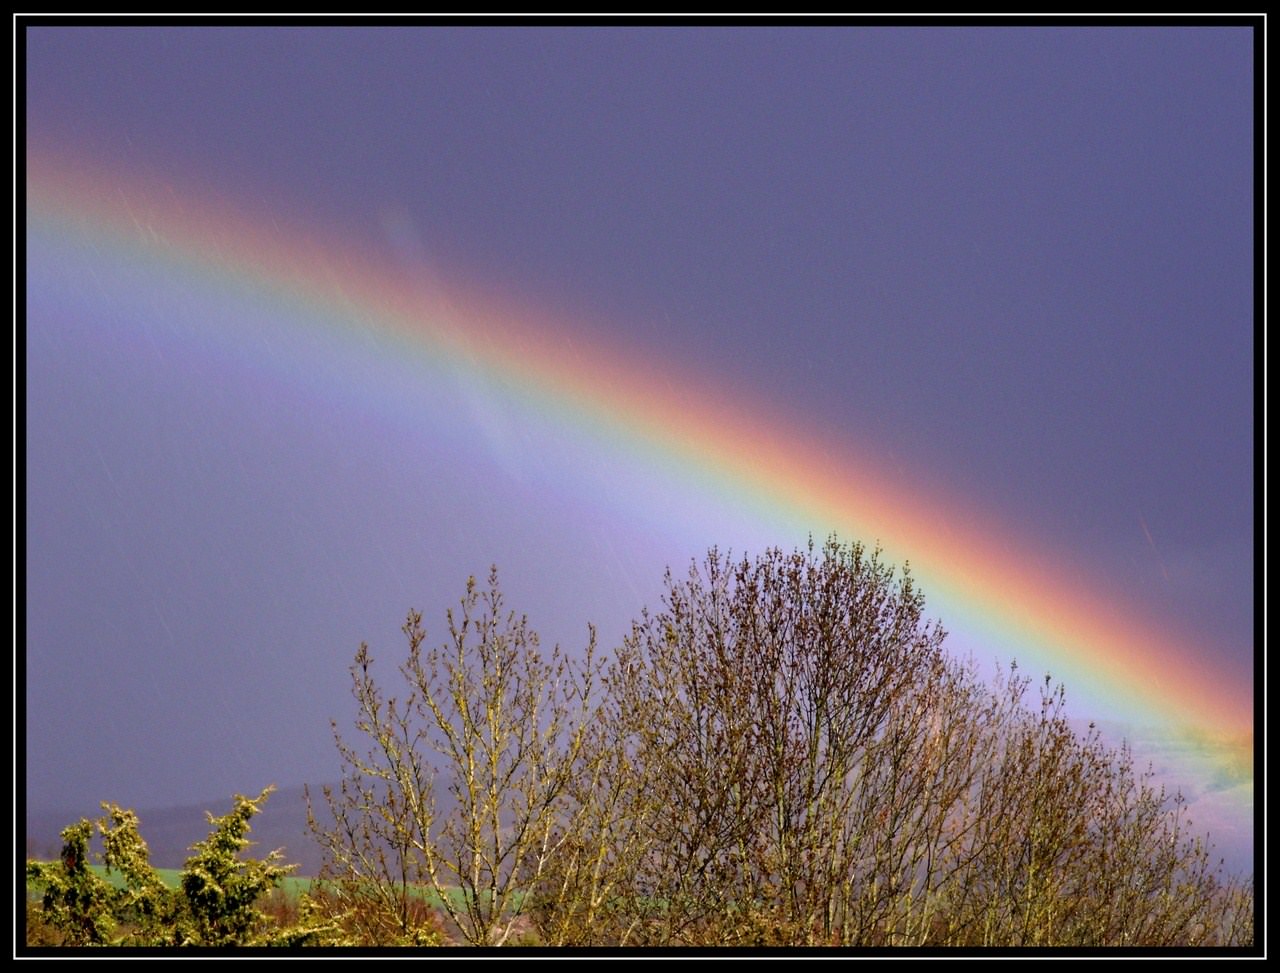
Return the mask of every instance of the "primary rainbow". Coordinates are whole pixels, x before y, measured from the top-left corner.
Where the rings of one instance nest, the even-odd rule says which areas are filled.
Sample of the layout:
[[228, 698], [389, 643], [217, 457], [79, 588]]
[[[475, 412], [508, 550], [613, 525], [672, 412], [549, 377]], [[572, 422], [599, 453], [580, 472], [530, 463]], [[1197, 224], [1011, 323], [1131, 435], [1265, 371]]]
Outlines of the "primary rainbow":
[[1101, 716], [1161, 727], [1197, 747], [1217, 769], [1238, 782], [1252, 780], [1253, 687], [1226, 684], [1207, 653], [1070, 577], [1049, 552], [1030, 550], [998, 525], [884, 474], [877, 463], [715, 392], [671, 363], [640, 359], [623, 345], [472, 295], [428, 289], [394, 266], [381, 266], [358, 248], [315, 231], [282, 230], [271, 218], [252, 219], [223, 201], [204, 200], [199, 193], [28, 148], [26, 192], [28, 231], [76, 238], [134, 261], [267, 296], [335, 333], [356, 331], [390, 355], [440, 362], [499, 381], [540, 415], [583, 437], [619, 444], [651, 465], [693, 476], [702, 488], [771, 522], [801, 525], [846, 537], [880, 541], [891, 561], [908, 561], [928, 593], [930, 607], [952, 626], [982, 633], [1064, 680], [1072, 696], [1083, 692]]

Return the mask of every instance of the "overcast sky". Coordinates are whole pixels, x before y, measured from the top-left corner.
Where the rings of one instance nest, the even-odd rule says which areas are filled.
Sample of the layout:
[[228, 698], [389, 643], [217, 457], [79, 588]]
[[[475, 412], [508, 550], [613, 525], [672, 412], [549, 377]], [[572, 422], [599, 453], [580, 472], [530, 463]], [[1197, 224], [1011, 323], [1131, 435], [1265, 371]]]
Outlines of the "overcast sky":
[[[1123, 608], [1194, 645], [1247, 704], [1254, 648], [1253, 35], [1245, 28], [474, 29], [38, 28], [27, 32], [27, 150], [102, 185], [170, 187], [180, 202], [232, 211], [291, 240], [336, 240], [404, 276], [522, 310], [685, 384], [703, 384], [753, 417], [874, 459], [878, 469], [1002, 530]], [[37, 808], [175, 804], [337, 776], [327, 720], [350, 718], [346, 667], [361, 640], [391, 667], [406, 609], [421, 608], [433, 639], [468, 577], [498, 564], [508, 598], [548, 640], [580, 648], [591, 620], [608, 646], [645, 604], [657, 605], [665, 565], [682, 569], [712, 543], [738, 552], [805, 542], [716, 495], [665, 503], [665, 482], [627, 442], [592, 452], [580, 430], [530, 406], [482, 368], [458, 370], [444, 387], [392, 356], [351, 351], [297, 307], [279, 307], [212, 275], [198, 282], [31, 222], [26, 339], [26, 521], [27, 799]], [[982, 640], [946, 619], [958, 651], [984, 653]], [[1240, 818], [1220, 827], [1247, 848]]]

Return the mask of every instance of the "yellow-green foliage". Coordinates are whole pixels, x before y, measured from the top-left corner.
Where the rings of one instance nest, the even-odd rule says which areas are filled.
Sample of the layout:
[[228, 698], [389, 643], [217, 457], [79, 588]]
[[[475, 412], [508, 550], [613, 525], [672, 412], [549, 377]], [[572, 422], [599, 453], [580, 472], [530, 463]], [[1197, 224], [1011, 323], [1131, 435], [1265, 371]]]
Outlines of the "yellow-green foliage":
[[169, 889], [149, 862], [149, 853], [135, 813], [106, 802], [102, 806], [107, 815], [95, 822], [103, 842], [102, 861], [109, 875], [116, 872], [122, 880], [118, 888], [89, 868], [89, 854], [95, 824], [85, 819], [64, 829], [62, 854], [57, 863], [27, 862], [26, 881], [42, 889], [39, 916], [29, 916], [27, 928], [40, 930], [33, 943], [79, 946], [181, 946], [298, 945], [332, 941], [334, 928], [314, 917], [310, 904], [303, 902], [299, 923], [283, 928], [259, 910], [256, 904], [296, 866], [283, 865], [278, 850], [261, 860], [240, 857], [248, 844], [249, 823], [271, 791], [270, 787], [253, 799], [237, 794], [233, 810], [223, 817], [208, 816], [212, 829], [208, 837], [195, 845], [182, 870], [178, 889]]

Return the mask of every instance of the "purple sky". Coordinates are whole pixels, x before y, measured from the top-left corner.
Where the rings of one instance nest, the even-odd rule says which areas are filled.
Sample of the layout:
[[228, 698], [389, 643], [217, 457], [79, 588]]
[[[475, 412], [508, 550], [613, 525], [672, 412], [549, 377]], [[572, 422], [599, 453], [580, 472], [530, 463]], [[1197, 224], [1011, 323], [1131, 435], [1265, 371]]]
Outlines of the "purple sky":
[[[258, 214], [339, 233], [377, 255], [591, 327], [715, 381], [753, 407], [856, 442], [911, 482], [991, 511], [1030, 547], [1053, 551], [1103, 590], [1206, 647], [1224, 671], [1249, 679], [1254, 641], [1253, 35], [1246, 28], [701, 29], [139, 29], [35, 28], [26, 33], [28, 142], [161, 182], [170, 177]], [[174, 804], [336, 776], [328, 719], [349, 717], [346, 664], [362, 639], [388, 664], [402, 651], [398, 628], [409, 606], [423, 609], [433, 638], [468, 577], [498, 563], [509, 600], [550, 640], [578, 647], [591, 620], [607, 646], [660, 590], [664, 565], [683, 566], [708, 546], [797, 545], [805, 538], [663, 529], [661, 512], [583, 500], [560, 472], [526, 477], [502, 446], [523, 424], [490, 389], [473, 390], [480, 407], [416, 425], [362, 400], [355, 375], [338, 398], [183, 337], [182, 319], [214, 329], [231, 304], [207, 309], [139, 272], [104, 287], [85, 263], [32, 243], [27, 328], [27, 800], [36, 808]]]

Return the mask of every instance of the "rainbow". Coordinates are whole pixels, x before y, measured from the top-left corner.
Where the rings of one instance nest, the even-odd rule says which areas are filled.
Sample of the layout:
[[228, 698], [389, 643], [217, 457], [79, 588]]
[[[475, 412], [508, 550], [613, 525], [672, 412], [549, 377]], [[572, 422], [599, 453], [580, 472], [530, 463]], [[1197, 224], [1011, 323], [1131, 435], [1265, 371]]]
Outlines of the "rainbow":
[[473, 293], [424, 286], [419, 275], [373, 260], [365, 250], [315, 227], [292, 228], [190, 189], [28, 147], [26, 188], [27, 234], [76, 240], [124, 260], [289, 309], [316, 330], [425, 369], [442, 367], [502, 386], [531, 413], [589, 442], [617, 445], [646, 464], [758, 519], [787, 529], [878, 540], [891, 561], [908, 563], [929, 597], [929, 607], [953, 628], [975, 633], [1017, 655], [1024, 671], [1046, 668], [1105, 717], [1161, 728], [1207, 757], [1218, 775], [1251, 785], [1253, 769], [1253, 687], [1228, 684], [1216, 671], [1209, 652], [1146, 620], [1069, 574], [1052, 552], [1031, 549], [999, 524], [889, 475], [875, 459], [737, 401], [672, 363], [655, 361], [620, 341]]

